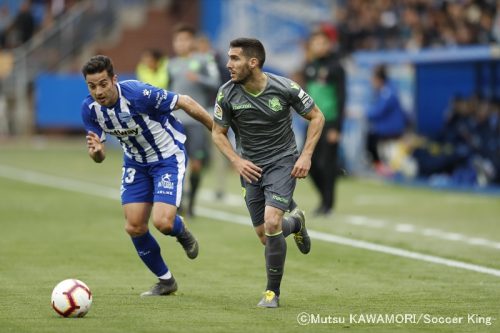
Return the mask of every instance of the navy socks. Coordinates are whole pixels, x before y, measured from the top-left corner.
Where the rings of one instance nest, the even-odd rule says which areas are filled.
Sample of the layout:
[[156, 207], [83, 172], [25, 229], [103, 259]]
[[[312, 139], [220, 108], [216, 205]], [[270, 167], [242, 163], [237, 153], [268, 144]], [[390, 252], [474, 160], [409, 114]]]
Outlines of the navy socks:
[[144, 263], [155, 275], [159, 277], [164, 275], [168, 272], [168, 268], [163, 259], [160, 252], [160, 248], [157, 242], [148, 230], [145, 234], [137, 237], [132, 237], [132, 241], [136, 249], [139, 256]]

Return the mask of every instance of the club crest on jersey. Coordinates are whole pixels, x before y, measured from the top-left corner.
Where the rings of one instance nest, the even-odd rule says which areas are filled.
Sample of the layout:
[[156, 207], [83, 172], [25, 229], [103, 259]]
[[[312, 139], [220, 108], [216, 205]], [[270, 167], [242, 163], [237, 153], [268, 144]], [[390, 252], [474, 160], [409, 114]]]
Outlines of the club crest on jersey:
[[273, 98], [269, 100], [268, 104], [269, 108], [275, 112], [281, 111], [283, 108], [280, 101], [277, 97], [273, 97]]
[[221, 107], [217, 104], [216, 103], [214, 110], [214, 117], [220, 120], [222, 120], [223, 115], [223, 111]]
[[130, 114], [131, 113], [121, 112], [116, 114], [117, 118], [126, 123], [128, 123], [132, 118]]
[[160, 187], [171, 190], [174, 189], [174, 184], [171, 180], [171, 174], [166, 173], [166, 174], [163, 175], [161, 180], [158, 184], [158, 187]]
[[132, 128], [112, 129], [106, 129], [105, 132], [117, 137], [137, 136], [141, 133], [141, 130], [139, 126], [136, 126]]
[[147, 89], [145, 89], [144, 88], [143, 93], [144, 96], [149, 98], [151, 94], [151, 90]]

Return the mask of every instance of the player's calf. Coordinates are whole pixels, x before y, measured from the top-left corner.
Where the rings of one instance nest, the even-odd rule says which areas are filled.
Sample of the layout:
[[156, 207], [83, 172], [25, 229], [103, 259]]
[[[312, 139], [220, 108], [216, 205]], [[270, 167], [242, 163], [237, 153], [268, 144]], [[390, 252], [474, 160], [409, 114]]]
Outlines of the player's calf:
[[187, 256], [191, 259], [195, 259], [198, 255], [199, 251], [199, 246], [197, 241], [190, 231], [185, 228], [183, 232], [177, 236], [177, 240], [182, 246], [185, 251]]
[[311, 241], [306, 228], [305, 223], [305, 215], [303, 211], [297, 208], [290, 213], [290, 218], [297, 219], [300, 223], [301, 226], [299, 231], [294, 234], [294, 238], [295, 242], [301, 253], [306, 254], [310, 252], [311, 246]]

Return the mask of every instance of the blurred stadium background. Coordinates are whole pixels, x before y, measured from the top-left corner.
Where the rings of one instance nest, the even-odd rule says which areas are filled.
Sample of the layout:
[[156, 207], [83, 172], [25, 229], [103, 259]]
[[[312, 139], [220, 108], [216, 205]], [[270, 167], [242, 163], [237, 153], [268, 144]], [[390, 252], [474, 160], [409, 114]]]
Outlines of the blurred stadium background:
[[[102, 323], [108, 319], [115, 330], [132, 328], [137, 331], [166, 331], [141, 321], [149, 318], [147, 306], [141, 305], [141, 319], [122, 303], [134, 307], [136, 290], [123, 290], [123, 285], [143, 288], [148, 278], [136, 262], [127, 261], [110, 274], [108, 257], [100, 255], [114, 247], [113, 260], [131, 257], [121, 226], [121, 216], [117, 202], [101, 200], [117, 195], [120, 161], [118, 145], [103, 170], [96, 167], [86, 155], [79, 105], [88, 92], [79, 68], [92, 54], [107, 54], [113, 59], [120, 79], [133, 78], [143, 50], [154, 47], [171, 56], [172, 27], [181, 22], [191, 23], [206, 37], [224, 60], [230, 38], [250, 35], [262, 40], [268, 53], [265, 69], [295, 78], [306, 60], [305, 44], [310, 33], [319, 26], [336, 41], [347, 72], [347, 101], [340, 155], [346, 175], [339, 183], [337, 207], [333, 215], [309, 220], [318, 240], [313, 259], [302, 268], [292, 262], [308, 261], [290, 253], [288, 310], [283, 310], [278, 330], [303, 330], [294, 320], [305, 304], [318, 313], [425, 311], [445, 315], [466, 315], [468, 311], [497, 318], [492, 326], [463, 325], [459, 326], [359, 326], [367, 331], [403, 331], [420, 330], [451, 332], [498, 331], [500, 288], [500, 224], [500, 104], [500, 12], [497, 0], [184, 0], [34, 0], [30, 1], [0, 0], [0, 224], [6, 231], [0, 240], [0, 287], [1, 297], [0, 332], [32, 331], [38, 320], [41, 331], [54, 331], [45, 298], [49, 298], [52, 285], [72, 274], [96, 288], [97, 293], [116, 300], [105, 300], [88, 314], [100, 320], [70, 327], [70, 331], [103, 331]], [[275, 331], [258, 320], [263, 316], [253, 309], [253, 297], [260, 289], [246, 290], [224, 274], [225, 266], [213, 259], [189, 270], [183, 278], [187, 289], [199, 288], [198, 280], [207, 279], [203, 272], [219, 270], [224, 277], [208, 275], [208, 285], [188, 297], [187, 305], [176, 300], [175, 325], [192, 320], [187, 331], [219, 331], [254, 326], [259, 331]], [[225, 199], [219, 202], [213, 194], [213, 171], [208, 171], [193, 227], [206, 241], [207, 256], [221, 252], [236, 268], [235, 276], [245, 275], [242, 285], [252, 285], [261, 277], [258, 260], [260, 250], [251, 231], [220, 221], [245, 219], [245, 206], [238, 198], [237, 174], [231, 174]], [[371, 170], [363, 153], [367, 124], [365, 113], [371, 99], [370, 77], [373, 66], [386, 63], [392, 84], [396, 86], [403, 105], [413, 122], [411, 135], [386, 148], [385, 161], [392, 171], [381, 176]], [[417, 149], [425, 149], [433, 156], [465, 148], [465, 155], [433, 173], [419, 173]], [[306, 210], [312, 210], [318, 201], [308, 181], [299, 183], [297, 195]], [[18, 315], [32, 312], [26, 293], [38, 279], [44, 285], [35, 287], [34, 320]], [[303, 279], [311, 279], [315, 286], [308, 297], [294, 296], [291, 288], [302, 288]], [[234, 301], [217, 305], [217, 291], [227, 287], [224, 297], [235, 297], [244, 304], [242, 308]], [[105, 234], [109, 246], [86, 238], [85, 233]], [[65, 258], [60, 266], [53, 255], [67, 252], [87, 268]], [[459, 141], [441, 141], [449, 130], [464, 134]], [[396, 248], [385, 253], [355, 240]], [[187, 315], [192, 308], [208, 309], [195, 320]], [[92, 206], [96, 217], [92, 220], [78, 203]], [[458, 113], [463, 121], [456, 125], [448, 120]], [[226, 245], [224, 235], [242, 234]], [[410, 251], [404, 258], [391, 256], [399, 250]], [[237, 245], [247, 253], [241, 258], [235, 255]], [[186, 263], [171, 258], [181, 272]], [[302, 124], [297, 120], [297, 135], [300, 140]], [[142, 272], [139, 276], [126, 276], [130, 270]], [[115, 320], [111, 311], [125, 311]], [[117, 282], [116, 286], [104, 278], [106, 274]], [[255, 264], [257, 274], [245, 266]], [[40, 248], [35, 261], [28, 259]], [[250, 311], [244, 319], [238, 311]], [[69, 329], [58, 322], [56, 328]], [[267, 313], [263, 319], [275, 320]], [[32, 269], [23, 266], [27, 261]]]
[[[87, 89], [79, 74], [80, 67], [92, 54], [103, 53], [113, 57], [120, 79], [133, 78], [142, 53], [145, 49], [156, 48], [172, 56], [171, 39], [173, 27], [180, 22], [192, 24], [206, 37], [223, 64], [229, 40], [238, 36], [255, 36], [263, 41], [269, 54], [266, 69], [297, 79], [306, 58], [305, 46], [310, 32], [318, 27], [324, 29], [336, 44], [347, 72], [347, 102], [341, 153], [344, 168], [351, 174], [362, 175], [369, 171], [363, 153], [367, 124], [365, 114], [371, 100], [370, 74], [374, 65], [387, 64], [391, 83], [396, 87], [405, 110], [412, 121], [412, 133], [425, 142], [410, 138], [385, 148], [385, 161], [391, 168], [391, 180], [431, 180], [426, 183], [439, 187], [485, 189], [500, 182], [499, 142], [500, 48], [500, 17], [495, 0], [432, 1], [428, 0], [391, 1], [331, 0], [230, 1], [226, 0], [135, 0], [100, 1], [84, 0], [25, 1], [1, 0], [0, 5], [2, 18], [0, 53], [0, 138], [5, 139], [45, 134], [82, 132], [78, 106]], [[445, 138], [447, 132], [460, 132], [458, 139]], [[460, 156], [446, 155], [450, 150]]]

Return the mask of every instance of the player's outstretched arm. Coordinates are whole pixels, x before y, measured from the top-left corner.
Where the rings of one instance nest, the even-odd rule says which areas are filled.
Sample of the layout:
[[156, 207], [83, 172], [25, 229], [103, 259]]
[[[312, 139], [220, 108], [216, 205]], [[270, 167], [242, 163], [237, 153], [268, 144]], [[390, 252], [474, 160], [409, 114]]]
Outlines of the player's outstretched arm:
[[307, 132], [306, 139], [302, 152], [294, 166], [291, 175], [296, 178], [305, 178], [310, 170], [312, 154], [321, 135], [323, 127], [325, 122], [325, 118], [319, 108], [315, 105], [311, 111], [304, 116], [305, 119], [309, 120], [309, 124]]
[[179, 95], [179, 97], [176, 108], [179, 108], [183, 110], [187, 113], [193, 118], [199, 121], [207, 127], [211, 132], [213, 125], [213, 121], [209, 113], [198, 103], [194, 99], [187, 95]]
[[214, 142], [219, 149], [229, 160], [233, 164], [235, 168], [238, 172], [247, 182], [251, 183], [258, 180], [261, 176], [262, 169], [257, 166], [250, 161], [244, 159], [239, 156], [234, 150], [227, 136], [228, 129], [221, 126], [214, 122], [212, 133], [212, 138]]
[[93, 132], [89, 131], [86, 137], [89, 156], [97, 163], [101, 163], [105, 158], [105, 147], [104, 143], [101, 142], [99, 136]]

